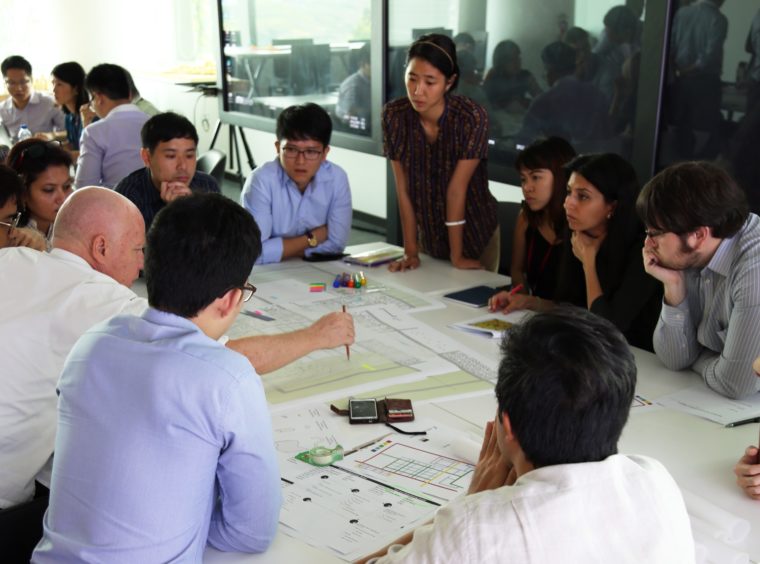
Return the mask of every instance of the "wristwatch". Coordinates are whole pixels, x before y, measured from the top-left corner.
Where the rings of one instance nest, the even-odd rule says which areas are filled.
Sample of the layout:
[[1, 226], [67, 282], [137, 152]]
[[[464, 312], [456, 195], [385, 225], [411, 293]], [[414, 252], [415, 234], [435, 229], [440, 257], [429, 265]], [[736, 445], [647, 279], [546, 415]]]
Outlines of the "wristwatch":
[[309, 247], [312, 248], [316, 247], [318, 245], [318, 241], [317, 239], [311, 231], [307, 231], [306, 233], [307, 241]]

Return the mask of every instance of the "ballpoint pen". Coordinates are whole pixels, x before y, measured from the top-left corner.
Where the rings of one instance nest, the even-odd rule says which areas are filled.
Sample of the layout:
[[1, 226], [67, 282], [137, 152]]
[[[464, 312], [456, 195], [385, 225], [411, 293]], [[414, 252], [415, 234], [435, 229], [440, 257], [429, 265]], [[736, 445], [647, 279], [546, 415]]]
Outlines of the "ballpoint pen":
[[[348, 344], [346, 344], [345, 346], [347, 358], [350, 362], [350, 349]], [[342, 312], [345, 313], [346, 311], [346, 304], [342, 305]]]

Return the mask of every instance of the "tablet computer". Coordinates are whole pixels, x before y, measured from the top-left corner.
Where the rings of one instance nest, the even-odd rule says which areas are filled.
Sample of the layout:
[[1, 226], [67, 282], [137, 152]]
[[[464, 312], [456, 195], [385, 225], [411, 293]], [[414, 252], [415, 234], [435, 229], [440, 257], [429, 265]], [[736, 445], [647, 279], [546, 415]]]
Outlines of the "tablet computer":
[[489, 300], [497, 291], [495, 288], [484, 285], [477, 286], [454, 292], [442, 295], [444, 298], [472, 307], [478, 308], [486, 306]]

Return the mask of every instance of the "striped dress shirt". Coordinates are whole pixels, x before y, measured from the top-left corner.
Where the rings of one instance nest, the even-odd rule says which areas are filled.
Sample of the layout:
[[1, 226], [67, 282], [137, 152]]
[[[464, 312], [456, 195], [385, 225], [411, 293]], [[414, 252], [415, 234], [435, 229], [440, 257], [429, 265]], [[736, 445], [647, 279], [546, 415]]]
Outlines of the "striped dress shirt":
[[733, 398], [742, 398], [757, 393], [760, 388], [760, 380], [752, 369], [753, 360], [760, 355], [760, 217], [751, 213], [743, 228], [734, 236], [723, 240], [707, 266], [701, 269], [690, 269], [685, 272], [687, 298], [676, 307], [664, 304], [654, 337], [654, 351], [669, 369], [679, 370], [690, 367], [701, 376], [709, 387], [721, 394]]

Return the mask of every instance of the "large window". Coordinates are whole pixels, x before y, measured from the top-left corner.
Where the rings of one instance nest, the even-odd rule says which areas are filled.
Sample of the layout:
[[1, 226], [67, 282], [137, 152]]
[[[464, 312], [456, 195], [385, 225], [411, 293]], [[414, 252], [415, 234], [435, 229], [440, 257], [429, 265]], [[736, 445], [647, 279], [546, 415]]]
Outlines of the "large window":
[[225, 111], [244, 116], [276, 117], [287, 106], [311, 102], [319, 104], [331, 114], [336, 131], [368, 137], [372, 136], [371, 55], [371, 0], [325, 0], [317, 3], [306, 0], [257, 1], [253, 0], [220, 0], [220, 10], [223, 38], [223, 54], [225, 98]]
[[[405, 95], [403, 77], [405, 50], [420, 34], [434, 32], [449, 35], [456, 42], [460, 74], [458, 93], [472, 98], [488, 110], [490, 125], [490, 169], [509, 169], [518, 151], [537, 138], [556, 135], [566, 138], [579, 152], [614, 151], [631, 158], [635, 132], [642, 34], [646, 22], [642, 0], [618, 6], [611, 0], [563, 0], [502, 2], [463, 0], [422, 0], [412, 3], [401, 0], [389, 0], [388, 98]], [[508, 173], [499, 179], [516, 178]]]
[[730, 170], [747, 194], [753, 211], [760, 212], [760, 160], [757, 155], [760, 144], [760, 7], [757, 2], [724, 2], [720, 0], [703, 0], [699, 2], [676, 2], [672, 7], [672, 25], [669, 38], [668, 62], [663, 91], [663, 117], [660, 123], [660, 141], [657, 154], [657, 169], [678, 161], [697, 159], [716, 161]]

